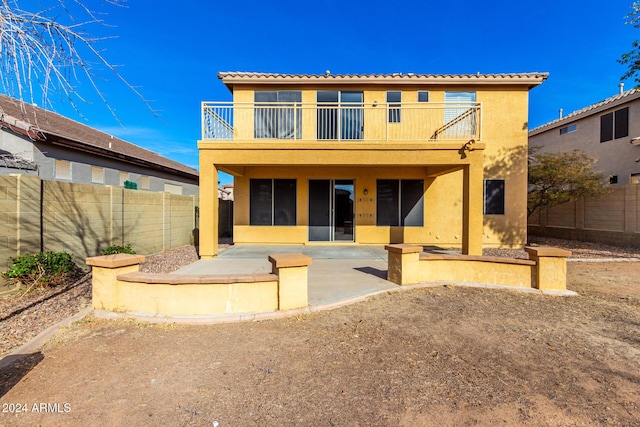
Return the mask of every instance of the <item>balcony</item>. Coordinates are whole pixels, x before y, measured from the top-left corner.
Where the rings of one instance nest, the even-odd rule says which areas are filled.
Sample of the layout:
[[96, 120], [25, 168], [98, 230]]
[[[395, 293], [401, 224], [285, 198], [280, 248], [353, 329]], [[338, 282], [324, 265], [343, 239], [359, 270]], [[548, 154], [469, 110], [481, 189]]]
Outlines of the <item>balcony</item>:
[[221, 141], [279, 141], [283, 140], [369, 142], [432, 142], [481, 140], [481, 103], [414, 103], [365, 105], [360, 103], [331, 104], [327, 103], [264, 103], [202, 102], [202, 139]]

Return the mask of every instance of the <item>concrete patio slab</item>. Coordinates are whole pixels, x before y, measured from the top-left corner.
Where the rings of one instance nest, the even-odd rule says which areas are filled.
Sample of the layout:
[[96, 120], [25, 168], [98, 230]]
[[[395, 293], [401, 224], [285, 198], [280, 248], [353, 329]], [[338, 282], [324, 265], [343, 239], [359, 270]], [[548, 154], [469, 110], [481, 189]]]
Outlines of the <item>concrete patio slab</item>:
[[353, 245], [320, 245], [316, 246], [302, 245], [236, 245], [221, 250], [217, 258], [197, 261], [174, 272], [174, 274], [218, 274], [271, 273], [271, 264], [268, 260], [268, 255], [287, 253], [301, 253], [312, 258], [313, 262], [309, 269], [308, 297], [310, 306], [328, 305], [382, 291], [396, 288], [396, 285], [386, 280], [387, 270], [387, 253], [382, 245], [373, 246]]

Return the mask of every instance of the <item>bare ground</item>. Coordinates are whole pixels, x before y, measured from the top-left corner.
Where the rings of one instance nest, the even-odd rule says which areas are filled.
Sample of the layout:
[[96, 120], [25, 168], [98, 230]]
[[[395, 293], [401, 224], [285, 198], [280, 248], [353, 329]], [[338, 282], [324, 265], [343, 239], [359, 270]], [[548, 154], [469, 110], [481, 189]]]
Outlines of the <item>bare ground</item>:
[[[131, 321], [108, 321], [89, 317], [58, 334], [41, 352], [0, 371], [0, 404], [0, 425], [14, 426], [29, 425], [225, 426], [272, 425], [330, 426], [499, 425], [553, 426], [608, 425], [640, 426], [640, 262], [593, 263], [573, 262], [569, 264], [569, 288], [580, 293], [579, 297], [554, 297], [505, 291], [442, 287], [379, 296], [355, 305], [307, 316], [260, 322], [202, 326], [141, 324]], [[26, 412], [16, 413], [17, 404], [26, 404]]]

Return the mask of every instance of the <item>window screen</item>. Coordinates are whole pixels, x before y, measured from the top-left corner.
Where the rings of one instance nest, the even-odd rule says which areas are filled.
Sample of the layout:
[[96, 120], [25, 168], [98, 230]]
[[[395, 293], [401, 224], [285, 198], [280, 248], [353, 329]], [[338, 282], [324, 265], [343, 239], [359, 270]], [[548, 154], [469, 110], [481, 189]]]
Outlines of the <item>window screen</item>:
[[271, 179], [250, 179], [250, 225], [272, 225], [272, 192], [273, 188]]
[[250, 179], [250, 225], [296, 225], [296, 198], [297, 196], [296, 179]]
[[423, 200], [424, 186], [422, 180], [401, 180], [400, 184], [401, 204], [401, 212], [402, 226], [423, 226]]
[[601, 129], [600, 142], [608, 141], [613, 139], [613, 113], [609, 113], [601, 116]]
[[376, 224], [379, 226], [422, 226], [424, 214], [424, 180], [399, 180], [396, 179], [392, 180], [377, 180], [376, 204]]
[[274, 179], [274, 225], [296, 225], [296, 179]]
[[487, 179], [485, 182], [485, 200], [484, 213], [490, 215], [504, 215], [505, 211], [505, 181], [501, 179]]
[[614, 129], [615, 129], [614, 137], [615, 139], [624, 137], [628, 136], [628, 118], [629, 108], [627, 107], [616, 111], [614, 115], [615, 117]]
[[377, 226], [395, 226], [399, 225], [399, 214], [398, 210], [399, 200], [399, 191], [398, 180], [378, 180], [377, 185], [376, 198], [377, 196], [376, 221]]

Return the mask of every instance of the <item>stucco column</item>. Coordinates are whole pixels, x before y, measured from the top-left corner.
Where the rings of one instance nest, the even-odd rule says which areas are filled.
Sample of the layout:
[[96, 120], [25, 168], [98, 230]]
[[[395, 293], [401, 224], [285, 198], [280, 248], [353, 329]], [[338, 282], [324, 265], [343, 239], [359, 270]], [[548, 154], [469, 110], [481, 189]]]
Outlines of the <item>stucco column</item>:
[[199, 246], [199, 254], [202, 259], [206, 259], [216, 257], [218, 250], [218, 171], [213, 162], [212, 153], [201, 149], [200, 152], [200, 173], [199, 196], [200, 203]]
[[388, 271], [387, 280], [399, 285], [408, 285], [420, 283], [419, 257], [424, 247], [408, 244], [391, 244], [384, 247], [388, 252]]
[[463, 220], [462, 253], [468, 255], [482, 255], [483, 212], [483, 180], [482, 157], [475, 156], [480, 160], [476, 159], [463, 168]]
[[305, 307], [308, 307], [308, 266], [312, 264], [312, 258], [299, 253], [281, 254], [270, 255], [268, 259], [272, 264], [272, 273], [278, 274], [278, 310], [286, 310]]
[[525, 247], [525, 251], [529, 254], [530, 259], [536, 262], [534, 278], [532, 285], [539, 290], [566, 291], [566, 276], [567, 272], [566, 263], [566, 258], [571, 256], [571, 252], [557, 248], [547, 247]]
[[92, 267], [92, 304], [93, 308], [113, 311], [118, 310], [120, 305], [119, 296], [119, 291], [116, 279], [118, 275], [135, 272], [139, 272], [139, 264], [145, 261], [145, 257], [140, 255], [118, 254], [93, 257], [86, 259], [86, 264]]

